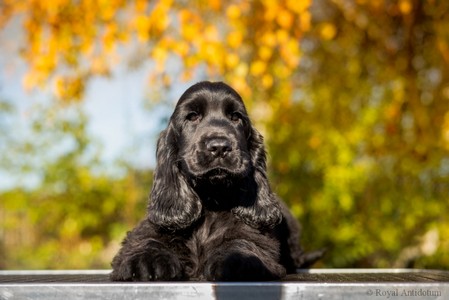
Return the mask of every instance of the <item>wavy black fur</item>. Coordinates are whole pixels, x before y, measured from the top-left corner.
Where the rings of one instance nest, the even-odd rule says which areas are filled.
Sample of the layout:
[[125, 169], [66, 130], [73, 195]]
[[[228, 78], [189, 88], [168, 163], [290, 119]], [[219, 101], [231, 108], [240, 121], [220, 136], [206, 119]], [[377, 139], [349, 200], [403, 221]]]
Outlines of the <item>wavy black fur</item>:
[[299, 226], [288, 210], [271, 190], [266, 173], [266, 156], [262, 136], [251, 124], [242, 100], [236, 91], [224, 83], [201, 82], [189, 88], [180, 98], [166, 130], [161, 133], [157, 147], [157, 163], [147, 216], [124, 240], [121, 249], [112, 262], [111, 280], [124, 281], [188, 280], [222, 280], [226, 281], [275, 280], [302, 267], [308, 266], [319, 257], [321, 253], [304, 254], [299, 244]]

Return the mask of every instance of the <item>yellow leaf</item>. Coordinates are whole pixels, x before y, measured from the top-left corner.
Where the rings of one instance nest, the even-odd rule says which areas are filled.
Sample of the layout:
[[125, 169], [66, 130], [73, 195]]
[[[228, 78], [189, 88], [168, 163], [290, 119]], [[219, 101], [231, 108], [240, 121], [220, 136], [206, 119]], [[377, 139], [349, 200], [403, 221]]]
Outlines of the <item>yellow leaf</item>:
[[170, 20], [167, 12], [161, 9], [159, 10], [161, 11], [154, 12], [153, 16], [154, 26], [158, 33], [159, 34], [161, 34], [168, 26], [170, 22]]
[[238, 5], [233, 4], [227, 7], [226, 14], [229, 19], [238, 19], [240, 17], [241, 13], [240, 9]]
[[271, 58], [273, 51], [273, 49], [269, 47], [263, 46], [261, 46], [258, 51], [259, 58], [265, 61], [267, 61]]
[[181, 34], [185, 41], [191, 41], [195, 40], [198, 36], [198, 34], [197, 27], [191, 24], [185, 24], [181, 29]]
[[221, 0], [208, 0], [207, 3], [208, 6], [211, 10], [216, 11], [216, 12], [221, 10], [222, 2]]
[[274, 21], [277, 16], [279, 15], [280, 7], [278, 2], [277, 1], [273, 1], [269, 0], [268, 1], [264, 1], [265, 6], [264, 17], [265, 21], [270, 23]]
[[287, 0], [286, 3], [287, 8], [294, 12], [298, 14], [300, 14], [304, 12], [308, 9], [311, 4], [311, 0], [299, 0], [301, 1], [295, 0]]
[[105, 51], [110, 52], [112, 52], [114, 50], [115, 46], [115, 39], [118, 29], [118, 25], [115, 23], [108, 23], [105, 29], [105, 32], [103, 38], [103, 44]]
[[229, 33], [227, 37], [227, 41], [228, 45], [232, 48], [237, 48], [241, 46], [243, 40], [243, 36], [241, 31], [234, 31], [230, 33]]
[[48, 54], [46, 55], [42, 54], [37, 56], [35, 60], [33, 65], [34, 69], [40, 72], [49, 74], [49, 73], [53, 71], [56, 66], [56, 59], [54, 55]]
[[226, 65], [229, 69], [233, 69], [234, 68], [238, 65], [240, 60], [238, 55], [237, 55], [234, 53], [228, 53], [225, 58], [226, 60]]
[[245, 78], [248, 72], [248, 65], [244, 62], [240, 62], [238, 66], [236, 68], [235, 72], [237, 76], [241, 78]]
[[75, 77], [59, 77], [55, 79], [55, 93], [58, 98], [68, 101], [69, 100], [81, 100], [84, 92], [84, 80], [86, 79], [79, 76]]
[[283, 28], [285, 29], [289, 29], [292, 27], [293, 21], [293, 15], [287, 10], [280, 10], [278, 14], [276, 19], [278, 24]]
[[139, 13], [143, 13], [147, 9], [149, 1], [145, 0], [136, 0], [135, 3], [135, 10]]
[[289, 34], [286, 30], [282, 29], [280, 29], [276, 31], [276, 36], [278, 43], [282, 44], [289, 40]]
[[413, 7], [412, 6], [412, 2], [411, 4], [410, 0], [401, 0], [399, 3], [399, 9], [403, 15], [408, 15], [411, 11]]
[[136, 17], [135, 21], [135, 25], [137, 32], [138, 37], [141, 41], [145, 41], [148, 40], [151, 25], [151, 21], [149, 17], [144, 15], [140, 15]]
[[267, 89], [272, 87], [274, 82], [273, 78], [274, 77], [269, 74], [264, 74], [262, 78], [262, 83], [263, 87]]
[[334, 24], [330, 23], [323, 23], [320, 31], [322, 37], [327, 40], [330, 40], [334, 38], [337, 32], [337, 30]]
[[300, 29], [304, 32], [306, 32], [310, 30], [311, 25], [311, 21], [312, 17], [310, 12], [306, 11], [307, 12], [302, 13], [300, 17]]
[[168, 54], [165, 48], [161, 47], [155, 47], [153, 51], [152, 52], [152, 57], [156, 63], [156, 68], [157, 72], [161, 72], [164, 71], [165, 67], [165, 63], [168, 57]]
[[261, 60], [258, 60], [254, 62], [251, 64], [250, 70], [250, 73], [254, 76], [258, 76], [265, 72], [266, 68], [266, 64], [265, 62]]
[[206, 27], [203, 32], [204, 36], [207, 41], [220, 41], [219, 34], [217, 29], [214, 25], [210, 25]]
[[275, 46], [276, 44], [276, 36], [273, 32], [267, 31], [269, 32], [264, 33], [262, 37], [261, 38], [261, 42], [266, 46], [271, 48]]
[[190, 48], [189, 44], [183, 41], [179, 41], [181, 42], [175, 43], [175, 46], [173, 47], [173, 51], [182, 58], [184, 58], [189, 54]]
[[108, 22], [113, 20], [116, 12], [116, 7], [115, 7], [108, 2], [105, 2], [101, 3], [100, 1], [101, 4], [99, 13], [102, 20], [102, 21], [107, 22]]

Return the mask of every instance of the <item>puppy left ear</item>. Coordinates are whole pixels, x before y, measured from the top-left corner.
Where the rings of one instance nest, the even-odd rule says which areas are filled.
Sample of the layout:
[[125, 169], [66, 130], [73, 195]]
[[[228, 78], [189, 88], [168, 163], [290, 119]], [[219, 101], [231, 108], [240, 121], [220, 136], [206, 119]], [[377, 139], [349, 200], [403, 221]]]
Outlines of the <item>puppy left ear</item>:
[[148, 220], [161, 228], [173, 231], [187, 228], [200, 217], [202, 206], [197, 194], [195, 193], [185, 177], [180, 171], [177, 164], [176, 134], [172, 124], [169, 124], [168, 128], [162, 132], [158, 140], [157, 149], [157, 165], [155, 171], [152, 190], [150, 196], [151, 200], [148, 209]]
[[233, 213], [249, 225], [255, 228], [273, 227], [282, 221], [282, 215], [278, 198], [271, 190], [267, 176], [266, 165], [266, 154], [263, 142], [263, 137], [257, 130], [252, 127], [248, 145], [253, 167], [253, 175], [249, 183], [252, 189], [239, 206], [233, 208]]

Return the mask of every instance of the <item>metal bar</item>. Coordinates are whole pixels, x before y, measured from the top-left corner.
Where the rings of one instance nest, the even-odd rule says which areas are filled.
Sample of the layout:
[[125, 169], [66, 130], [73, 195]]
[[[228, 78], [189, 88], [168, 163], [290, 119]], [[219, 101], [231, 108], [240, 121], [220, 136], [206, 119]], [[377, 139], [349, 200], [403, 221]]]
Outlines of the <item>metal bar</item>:
[[287, 276], [283, 281], [273, 282], [237, 282], [233, 283], [211, 282], [163, 282], [141, 283], [119, 283], [109, 281], [109, 270], [67, 271], [0, 271], [0, 300], [19, 299], [135, 299], [256, 299], [280, 299], [285, 300], [312, 299], [449, 299], [449, 272], [434, 270], [399, 270], [395, 269], [367, 270], [348, 269], [344, 270], [316, 269]]

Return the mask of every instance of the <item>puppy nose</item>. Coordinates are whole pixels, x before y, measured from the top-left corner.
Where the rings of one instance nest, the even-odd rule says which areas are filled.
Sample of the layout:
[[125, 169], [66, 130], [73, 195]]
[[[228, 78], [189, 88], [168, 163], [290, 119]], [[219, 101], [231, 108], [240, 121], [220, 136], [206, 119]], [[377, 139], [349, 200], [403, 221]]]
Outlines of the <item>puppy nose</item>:
[[227, 155], [228, 153], [232, 151], [232, 147], [230, 141], [225, 138], [215, 138], [206, 142], [206, 148], [213, 156], [220, 157], [218, 156], [223, 157]]

